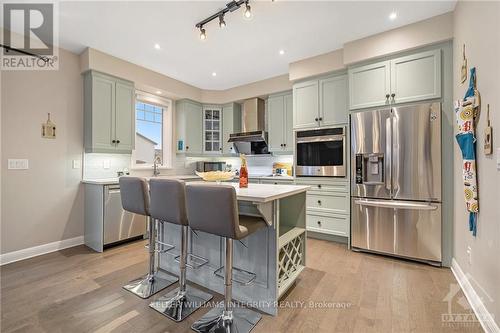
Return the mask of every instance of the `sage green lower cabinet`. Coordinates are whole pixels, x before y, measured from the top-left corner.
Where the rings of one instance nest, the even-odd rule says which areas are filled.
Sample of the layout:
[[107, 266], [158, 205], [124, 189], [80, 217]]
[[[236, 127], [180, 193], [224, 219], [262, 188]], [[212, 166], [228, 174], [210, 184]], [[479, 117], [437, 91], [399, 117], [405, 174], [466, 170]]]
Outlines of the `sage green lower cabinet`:
[[332, 214], [328, 214], [317, 212], [309, 212], [308, 210], [306, 217], [306, 227], [308, 231], [338, 236], [349, 238], [349, 215]]
[[320, 234], [338, 236], [346, 238], [348, 246], [350, 246], [350, 210], [349, 183], [347, 179], [311, 179], [298, 178], [294, 181], [298, 185], [309, 185], [311, 189], [307, 191], [306, 204], [306, 227], [308, 231]]
[[134, 148], [135, 142], [135, 94], [134, 83], [95, 71], [89, 71], [84, 74], [84, 138], [85, 152], [90, 153], [121, 153], [130, 154]]
[[287, 93], [269, 96], [267, 104], [268, 136], [268, 146], [270, 152], [279, 153], [291, 153], [293, 150], [293, 98], [291, 93]]
[[223, 125], [222, 138], [222, 154], [236, 154], [236, 152], [233, 143], [228, 142], [230, 134], [236, 133], [241, 131], [241, 125], [242, 121], [241, 114], [241, 105], [237, 103], [232, 103], [222, 106], [222, 121]]
[[202, 147], [202, 135], [203, 129], [202, 108], [201, 104], [191, 100], [184, 99], [176, 102], [176, 132], [177, 152], [195, 155], [201, 155], [203, 150]]

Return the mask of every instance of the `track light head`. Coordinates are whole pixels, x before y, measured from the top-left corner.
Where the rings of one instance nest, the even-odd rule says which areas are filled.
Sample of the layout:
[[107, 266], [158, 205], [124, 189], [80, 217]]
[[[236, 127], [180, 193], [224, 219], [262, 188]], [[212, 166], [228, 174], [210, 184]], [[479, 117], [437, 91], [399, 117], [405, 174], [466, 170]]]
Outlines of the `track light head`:
[[224, 14], [220, 14], [222, 15], [219, 15], [219, 26], [220, 28], [224, 28], [226, 27], [226, 23], [224, 19]]
[[205, 40], [207, 37], [205, 29], [202, 27], [200, 27], [200, 40]]
[[249, 4], [247, 0], [245, 3], [244, 18], [246, 19], [250, 19], [252, 18], [252, 14], [250, 5]]

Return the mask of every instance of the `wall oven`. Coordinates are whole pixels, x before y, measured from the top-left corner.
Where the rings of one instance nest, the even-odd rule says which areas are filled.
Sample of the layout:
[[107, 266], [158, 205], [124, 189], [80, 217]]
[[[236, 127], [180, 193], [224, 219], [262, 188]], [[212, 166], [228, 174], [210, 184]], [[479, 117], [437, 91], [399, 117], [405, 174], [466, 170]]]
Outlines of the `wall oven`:
[[295, 136], [295, 166], [296, 176], [311, 176], [334, 177], [346, 177], [346, 144], [345, 127], [335, 127], [329, 128], [310, 130], [296, 131]]

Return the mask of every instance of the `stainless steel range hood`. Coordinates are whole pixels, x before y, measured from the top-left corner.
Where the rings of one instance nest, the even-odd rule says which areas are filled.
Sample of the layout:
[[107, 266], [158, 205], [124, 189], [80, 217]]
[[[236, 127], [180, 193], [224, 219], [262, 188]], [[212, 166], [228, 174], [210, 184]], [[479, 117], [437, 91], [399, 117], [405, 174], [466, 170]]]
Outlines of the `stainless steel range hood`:
[[243, 132], [230, 134], [228, 142], [232, 142], [235, 146], [236, 152], [248, 155], [256, 155], [267, 154], [269, 153], [267, 143], [267, 134], [265, 131], [265, 104], [264, 100], [257, 98], [247, 100], [243, 102]]

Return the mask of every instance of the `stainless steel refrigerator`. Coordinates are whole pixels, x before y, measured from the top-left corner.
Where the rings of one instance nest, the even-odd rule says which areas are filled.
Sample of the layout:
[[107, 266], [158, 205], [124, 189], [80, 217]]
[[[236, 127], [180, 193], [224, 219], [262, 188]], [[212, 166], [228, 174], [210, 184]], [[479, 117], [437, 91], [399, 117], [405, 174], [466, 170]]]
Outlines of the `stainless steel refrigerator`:
[[351, 244], [353, 249], [380, 253], [423, 261], [436, 265], [441, 264], [441, 234], [442, 228], [441, 206], [441, 103], [423, 103], [409, 106], [401, 106], [351, 114]]

